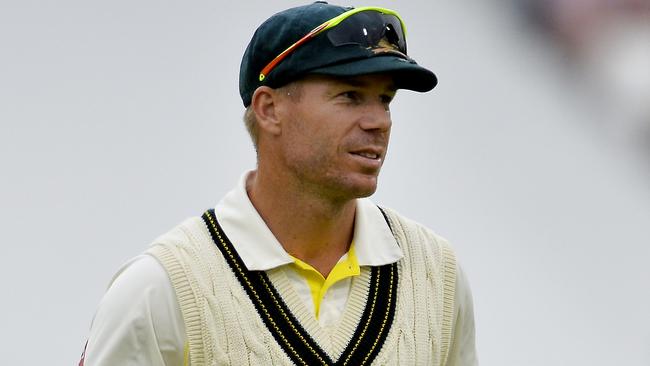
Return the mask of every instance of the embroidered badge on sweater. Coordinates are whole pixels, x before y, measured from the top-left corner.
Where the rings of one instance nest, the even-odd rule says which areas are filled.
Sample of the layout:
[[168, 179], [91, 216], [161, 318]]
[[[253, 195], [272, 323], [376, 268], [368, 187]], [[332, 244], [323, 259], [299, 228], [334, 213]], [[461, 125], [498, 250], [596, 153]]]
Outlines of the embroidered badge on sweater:
[[264, 271], [249, 271], [244, 264], [220, 226], [213, 210], [208, 210], [202, 217], [211, 234], [213, 240], [246, 292], [267, 328], [290, 359], [297, 365], [370, 365], [382, 348], [391, 327], [395, 315], [398, 275], [396, 263], [371, 268], [370, 288], [363, 315], [347, 347], [336, 361], [331, 359], [314, 340], [292, 313], [275, 288]]

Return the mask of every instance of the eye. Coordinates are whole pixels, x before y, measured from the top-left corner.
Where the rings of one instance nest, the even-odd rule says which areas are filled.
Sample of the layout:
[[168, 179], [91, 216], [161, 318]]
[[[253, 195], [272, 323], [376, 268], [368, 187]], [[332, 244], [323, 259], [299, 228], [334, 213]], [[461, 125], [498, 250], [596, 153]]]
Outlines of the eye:
[[355, 91], [346, 91], [341, 93], [340, 92], [339, 96], [350, 102], [357, 103], [361, 102], [361, 97], [359, 93]]

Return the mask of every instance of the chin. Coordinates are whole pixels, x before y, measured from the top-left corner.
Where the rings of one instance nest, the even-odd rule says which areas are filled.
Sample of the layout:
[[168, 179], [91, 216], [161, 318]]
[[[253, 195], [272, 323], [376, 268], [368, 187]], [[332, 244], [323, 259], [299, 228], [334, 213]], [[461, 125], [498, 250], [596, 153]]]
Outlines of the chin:
[[377, 189], [377, 176], [365, 176], [360, 179], [355, 179], [351, 181], [348, 188], [350, 193], [350, 198], [361, 198], [368, 197], [375, 193]]
[[353, 173], [355, 174], [346, 174], [330, 175], [330, 177], [319, 183], [325, 184], [320, 186], [325, 189], [324, 194], [337, 201], [346, 201], [358, 198], [370, 197], [377, 190], [378, 176], [374, 174]]

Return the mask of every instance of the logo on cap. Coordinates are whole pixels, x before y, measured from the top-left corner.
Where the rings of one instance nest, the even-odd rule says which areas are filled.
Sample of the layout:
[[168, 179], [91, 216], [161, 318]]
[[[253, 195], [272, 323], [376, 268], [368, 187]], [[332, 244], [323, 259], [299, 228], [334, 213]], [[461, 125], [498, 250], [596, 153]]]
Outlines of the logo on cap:
[[379, 41], [375, 46], [366, 47], [376, 55], [385, 54], [393, 54], [405, 59], [409, 59], [404, 53], [400, 52], [398, 46], [391, 42], [385, 37]]

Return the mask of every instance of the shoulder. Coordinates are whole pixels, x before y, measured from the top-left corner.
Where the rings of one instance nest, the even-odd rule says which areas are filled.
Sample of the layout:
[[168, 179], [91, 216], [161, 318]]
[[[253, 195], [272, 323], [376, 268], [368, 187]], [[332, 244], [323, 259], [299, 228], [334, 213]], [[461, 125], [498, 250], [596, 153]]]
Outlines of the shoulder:
[[444, 248], [447, 250], [453, 251], [452, 247], [448, 240], [438, 234], [429, 228], [418, 222], [413, 220], [390, 208], [384, 207], [382, 205], [381, 209], [385, 216], [395, 236], [400, 240], [400, 236], [406, 244], [410, 244], [414, 242], [419, 243], [427, 243], [436, 247]]
[[[113, 278], [95, 314], [89, 336], [86, 358], [88, 364], [119, 364], [124, 358], [135, 357], [157, 365], [160, 360], [174, 359], [178, 357], [178, 349], [182, 350], [184, 335], [183, 322], [175, 295], [166, 271], [154, 257], [144, 254], [132, 259], [120, 268]], [[160, 345], [174, 345], [169, 347]]]
[[170, 274], [170, 266], [177, 266], [180, 259], [187, 258], [199, 258], [211, 253], [213, 248], [211, 236], [210, 232], [202, 217], [191, 217], [154, 240], [147, 251], [148, 254], [156, 258]]
[[409, 246], [409, 250], [413, 251], [413, 245], [427, 251], [433, 247], [439, 249], [439, 253], [443, 253], [450, 259], [454, 269], [457, 304], [467, 304], [471, 312], [472, 295], [467, 277], [461, 266], [457, 261], [453, 248], [449, 241], [424, 225], [412, 220], [389, 208], [381, 207], [382, 212], [386, 215], [387, 219], [394, 231], [402, 231], [402, 233], [407, 239], [403, 243]]
[[181, 245], [186, 244], [189, 242], [197, 241], [197, 238], [208, 234], [207, 228], [202, 218], [197, 216], [195, 217], [190, 217], [153, 241], [152, 245], [161, 244]]
[[139, 297], [163, 294], [169, 287], [169, 280], [165, 271], [158, 261], [153, 257], [146, 254], [142, 254], [130, 260], [119, 269], [112, 279], [108, 289], [106, 293], [117, 293], [125, 295], [138, 295]]
[[132, 259], [120, 268], [113, 278], [100, 304], [93, 323], [93, 328], [99, 325], [98, 321], [107, 323], [127, 320], [137, 322], [151, 317], [159, 318], [165, 323], [169, 321], [166, 317], [176, 306], [175, 295], [168, 276], [161, 264], [152, 256], [144, 254]]
[[390, 208], [381, 208], [404, 255], [403, 267], [412, 277], [425, 276], [426, 280], [437, 281], [442, 281], [449, 292], [446, 297], [454, 298], [453, 292], [457, 285], [459, 269], [454, 250], [447, 240], [423, 225], [400, 214]]

